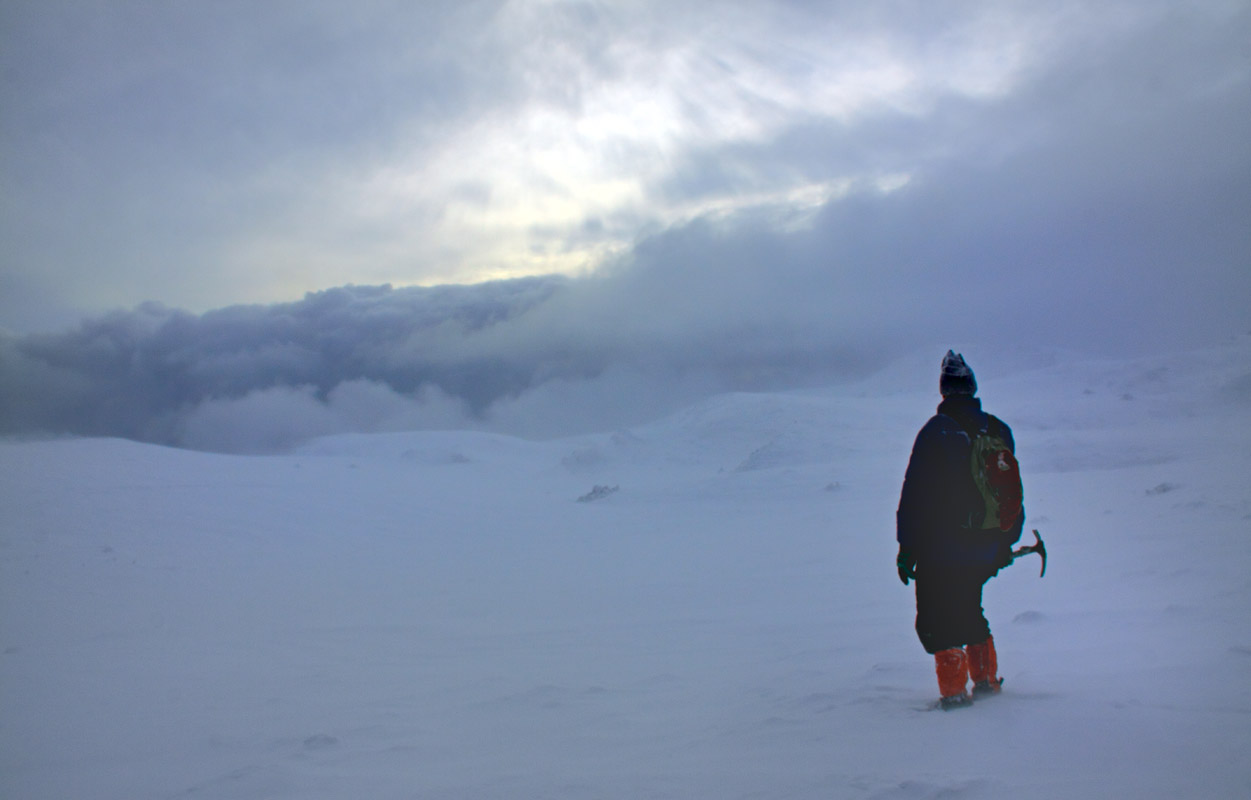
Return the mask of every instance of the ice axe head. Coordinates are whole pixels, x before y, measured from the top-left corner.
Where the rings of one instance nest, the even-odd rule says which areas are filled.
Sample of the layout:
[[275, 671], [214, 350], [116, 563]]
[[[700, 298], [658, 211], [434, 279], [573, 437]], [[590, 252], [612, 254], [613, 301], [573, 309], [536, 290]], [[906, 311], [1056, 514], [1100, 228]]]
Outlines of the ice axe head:
[[1040, 555], [1042, 563], [1040, 573], [1040, 578], [1044, 576], [1047, 563], [1047, 554], [1045, 544], [1041, 538], [1037, 529], [1032, 530], [1036, 540], [1035, 545], [1022, 548], [1022, 551], [1035, 552]]
[[1047, 556], [1045, 545], [1039, 534], [1038, 529], [1033, 531], [1036, 541], [1035, 545], [1024, 546], [1014, 550], [1012, 554], [1014, 560], [1023, 555], [1030, 553], [1035, 553], [1039, 554], [1042, 560], [1042, 565], [1040, 573], [1040, 578], [1045, 575]]

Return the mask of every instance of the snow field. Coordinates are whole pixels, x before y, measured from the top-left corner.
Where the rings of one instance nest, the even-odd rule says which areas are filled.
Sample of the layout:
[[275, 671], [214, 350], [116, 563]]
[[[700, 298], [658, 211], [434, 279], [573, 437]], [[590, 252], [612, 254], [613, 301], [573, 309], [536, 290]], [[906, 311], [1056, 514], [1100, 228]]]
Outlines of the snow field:
[[[468, 431], [323, 438], [290, 455], [236, 458], [107, 440], [0, 443], [0, 796], [16, 798], [825, 798], [1238, 796], [1251, 778], [1251, 546], [1248, 542], [1251, 347], [1243, 340], [1166, 363], [1086, 362], [981, 379], [986, 406], [1014, 426], [1025, 479], [1028, 528], [1040, 528], [1051, 555], [1045, 579], [1031, 555], [988, 584], [986, 597], [1006, 692], [965, 712], [928, 712], [937, 691], [931, 663], [912, 634], [913, 598], [894, 573], [893, 514], [910, 444], [938, 398], [909, 386], [874, 383], [817, 392], [721, 396], [634, 430], [539, 443]], [[597, 501], [576, 502], [596, 485], [621, 487]]]

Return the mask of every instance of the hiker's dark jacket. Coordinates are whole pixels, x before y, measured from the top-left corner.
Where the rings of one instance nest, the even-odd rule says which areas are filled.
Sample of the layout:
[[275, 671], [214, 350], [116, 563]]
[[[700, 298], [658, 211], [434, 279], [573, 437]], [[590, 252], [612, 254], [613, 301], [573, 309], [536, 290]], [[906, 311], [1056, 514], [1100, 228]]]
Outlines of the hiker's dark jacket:
[[962, 394], [945, 398], [917, 436], [906, 473], [897, 514], [897, 539], [901, 549], [916, 556], [919, 568], [934, 566], [986, 568], [990, 574], [1005, 563], [1006, 552], [1020, 537], [1024, 523], [1024, 509], [1017, 524], [1008, 531], [971, 529], [971, 518], [983, 504], [970, 467], [972, 442], [969, 430], [997, 429], [1004, 440], [1014, 451], [1014, 442], [1010, 428], [999, 419], [982, 411], [980, 399]]

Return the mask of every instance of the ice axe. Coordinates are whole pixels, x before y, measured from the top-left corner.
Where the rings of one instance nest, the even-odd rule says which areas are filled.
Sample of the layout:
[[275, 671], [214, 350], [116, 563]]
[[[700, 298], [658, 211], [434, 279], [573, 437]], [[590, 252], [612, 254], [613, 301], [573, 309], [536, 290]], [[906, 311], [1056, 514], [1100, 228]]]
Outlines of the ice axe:
[[1035, 529], [1033, 531], [1036, 541], [1034, 545], [1023, 546], [1012, 551], [1013, 560], [1030, 553], [1038, 553], [1042, 560], [1042, 565], [1040, 573], [1040, 578], [1045, 575], [1047, 556], [1045, 545], [1039, 534], [1039, 530]]

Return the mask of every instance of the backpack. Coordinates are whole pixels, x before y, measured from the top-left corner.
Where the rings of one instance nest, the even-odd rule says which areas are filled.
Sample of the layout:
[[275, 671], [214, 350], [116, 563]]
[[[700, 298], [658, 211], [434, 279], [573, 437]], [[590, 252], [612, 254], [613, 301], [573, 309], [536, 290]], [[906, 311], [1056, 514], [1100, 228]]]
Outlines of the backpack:
[[992, 419], [986, 430], [970, 431], [971, 447], [971, 469], [973, 480], [983, 501], [983, 507], [974, 511], [970, 516], [970, 527], [976, 529], [1009, 531], [1018, 521], [1021, 515], [1023, 492], [1018, 463], [1011, 449], [1001, 434], [997, 420]]

